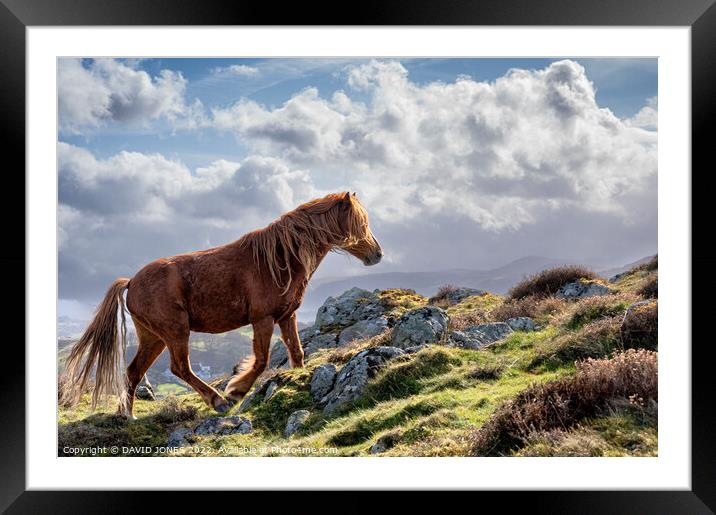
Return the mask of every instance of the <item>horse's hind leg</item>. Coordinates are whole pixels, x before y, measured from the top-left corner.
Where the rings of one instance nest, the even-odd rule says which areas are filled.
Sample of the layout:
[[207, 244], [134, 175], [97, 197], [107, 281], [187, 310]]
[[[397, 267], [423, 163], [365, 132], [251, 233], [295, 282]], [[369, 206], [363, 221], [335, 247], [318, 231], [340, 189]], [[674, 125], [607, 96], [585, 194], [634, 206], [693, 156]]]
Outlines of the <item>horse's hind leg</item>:
[[249, 361], [243, 371], [229, 381], [224, 392], [226, 396], [235, 401], [241, 400], [251, 388], [257, 378], [266, 368], [269, 357], [271, 337], [273, 333], [274, 321], [272, 317], [267, 317], [253, 323], [253, 347], [254, 353], [253, 360]]
[[138, 321], [134, 318], [134, 324], [137, 332], [138, 342], [138, 348], [135, 356], [127, 369], [127, 396], [126, 403], [120, 405], [119, 411], [129, 417], [133, 417], [133, 405], [135, 392], [138, 385], [145, 376], [147, 371], [164, 349], [166, 344], [156, 335], [147, 329]]
[[189, 359], [189, 353], [188, 334], [187, 337], [181, 340], [175, 340], [168, 344], [171, 360], [170, 369], [173, 373], [191, 386], [202, 398], [208, 405], [220, 413], [226, 412], [233, 405], [228, 402], [213, 388], [196, 375], [192, 369]]
[[292, 368], [300, 367], [304, 367], [304, 354], [298, 332], [296, 315], [294, 312], [291, 316], [279, 321], [279, 326], [281, 331], [282, 339], [288, 351], [289, 361]]

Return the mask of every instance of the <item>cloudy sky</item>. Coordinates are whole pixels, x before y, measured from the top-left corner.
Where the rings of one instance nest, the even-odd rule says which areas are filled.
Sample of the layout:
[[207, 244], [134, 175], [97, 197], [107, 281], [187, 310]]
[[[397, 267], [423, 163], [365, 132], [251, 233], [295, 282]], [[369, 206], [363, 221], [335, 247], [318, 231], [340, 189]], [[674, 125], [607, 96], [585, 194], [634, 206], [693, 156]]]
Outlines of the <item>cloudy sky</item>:
[[267, 223], [299, 203], [332, 191], [356, 190], [371, 214], [371, 225], [387, 256], [376, 268], [366, 269], [354, 259], [332, 254], [319, 269], [318, 276], [327, 277], [398, 270], [413, 271], [459, 268], [488, 269], [531, 254], [566, 259], [607, 267], [626, 263], [657, 251], [657, 61], [653, 59], [568, 59], [127, 59], [60, 59], [58, 72], [59, 316], [85, 320], [113, 278], [133, 275], [141, 266], [159, 257], [221, 245]]

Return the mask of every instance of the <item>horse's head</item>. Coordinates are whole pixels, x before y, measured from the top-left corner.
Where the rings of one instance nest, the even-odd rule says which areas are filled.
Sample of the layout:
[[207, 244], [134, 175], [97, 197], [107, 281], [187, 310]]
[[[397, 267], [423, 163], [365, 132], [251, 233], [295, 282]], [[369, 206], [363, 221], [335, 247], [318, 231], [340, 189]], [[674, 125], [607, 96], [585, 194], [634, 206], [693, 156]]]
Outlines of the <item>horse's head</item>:
[[339, 221], [342, 233], [342, 238], [335, 246], [359, 259], [367, 266], [371, 266], [380, 262], [383, 256], [382, 248], [373, 234], [369, 226], [368, 215], [366, 210], [354, 193], [345, 192], [341, 197], [339, 203], [340, 216]]

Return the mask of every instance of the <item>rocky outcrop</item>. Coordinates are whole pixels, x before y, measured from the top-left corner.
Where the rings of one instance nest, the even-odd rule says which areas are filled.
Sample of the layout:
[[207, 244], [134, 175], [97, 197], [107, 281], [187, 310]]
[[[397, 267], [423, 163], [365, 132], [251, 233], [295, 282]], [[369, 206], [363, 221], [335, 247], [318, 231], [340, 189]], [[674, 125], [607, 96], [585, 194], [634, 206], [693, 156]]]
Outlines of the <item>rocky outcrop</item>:
[[306, 421], [310, 417], [310, 412], [307, 410], [299, 410], [290, 414], [288, 418], [286, 426], [284, 432], [284, 436], [288, 438], [300, 430], [304, 426]]
[[[338, 336], [336, 333], [316, 334], [313, 327], [299, 332], [304, 353], [304, 359], [308, 357], [315, 352], [322, 349], [338, 347]], [[282, 341], [276, 341], [272, 347], [269, 362], [269, 368], [289, 368], [289, 363], [287, 350]]]
[[376, 319], [362, 320], [342, 330], [338, 339], [338, 347], [349, 343], [355, 340], [373, 337], [385, 331], [388, 327], [388, 319], [381, 317]]
[[[318, 350], [345, 345], [358, 339], [369, 338], [383, 332], [389, 325], [387, 318], [383, 316], [386, 312], [386, 308], [381, 301], [379, 289], [372, 292], [358, 288], [353, 288], [336, 297], [329, 297], [319, 309], [317, 313], [314, 325], [303, 329], [299, 332], [305, 359]], [[272, 346], [269, 364], [269, 368], [288, 368], [289, 362], [287, 350], [283, 342], [278, 341]]]
[[374, 319], [380, 317], [386, 310], [380, 299], [380, 291], [376, 290], [372, 292], [354, 287], [337, 297], [329, 297], [318, 310], [315, 321], [314, 327], [321, 332], [338, 328], [344, 328], [360, 321]]
[[324, 406], [324, 413], [329, 415], [342, 405], [355, 400], [362, 396], [369, 380], [390, 360], [405, 353], [402, 349], [386, 346], [379, 346], [362, 351], [351, 358], [342, 368], [336, 378], [333, 388], [321, 399], [320, 404]]
[[597, 282], [583, 281], [575, 281], [564, 285], [556, 292], [555, 297], [563, 299], [575, 299], [596, 296], [607, 295], [613, 292], [606, 286]]
[[337, 374], [337, 370], [335, 365], [331, 363], [327, 363], [318, 366], [314, 371], [311, 379], [310, 386], [311, 395], [315, 402], [319, 402], [333, 388]]
[[435, 343], [441, 341], [446, 334], [448, 325], [448, 318], [447, 314], [443, 309], [433, 306], [425, 306], [410, 311], [402, 315], [397, 321], [393, 329], [391, 337], [391, 345], [400, 348], [405, 348], [425, 344]]
[[253, 430], [251, 421], [243, 417], [237, 416], [229, 416], [225, 417], [212, 417], [205, 420], [195, 428], [194, 435], [203, 435], [216, 434], [220, 435], [237, 434], [247, 434]]

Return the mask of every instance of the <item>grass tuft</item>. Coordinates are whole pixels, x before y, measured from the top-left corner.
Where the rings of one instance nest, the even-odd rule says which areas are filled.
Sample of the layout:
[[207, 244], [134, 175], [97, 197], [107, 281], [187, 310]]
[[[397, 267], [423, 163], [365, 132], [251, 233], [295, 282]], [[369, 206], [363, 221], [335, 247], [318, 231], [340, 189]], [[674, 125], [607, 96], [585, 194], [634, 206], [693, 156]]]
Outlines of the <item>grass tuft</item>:
[[563, 285], [583, 279], [591, 280], [599, 278], [596, 274], [588, 268], [577, 265], [571, 265], [548, 269], [528, 277], [510, 289], [508, 296], [512, 299], [521, 299], [530, 296], [534, 296], [541, 297], [554, 295]]

